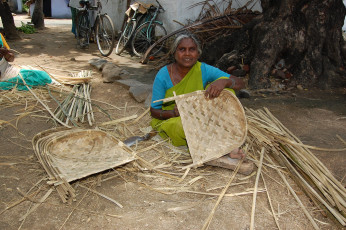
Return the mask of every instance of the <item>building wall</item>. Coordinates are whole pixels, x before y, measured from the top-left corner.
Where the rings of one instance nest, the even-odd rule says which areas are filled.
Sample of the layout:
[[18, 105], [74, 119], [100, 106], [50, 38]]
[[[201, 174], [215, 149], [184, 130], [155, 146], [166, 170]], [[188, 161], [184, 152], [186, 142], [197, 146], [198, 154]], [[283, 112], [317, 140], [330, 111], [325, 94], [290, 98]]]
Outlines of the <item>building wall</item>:
[[[159, 20], [163, 22], [168, 34], [182, 27], [183, 26], [178, 23], [187, 24], [188, 20], [195, 21], [200, 13], [202, 9], [202, 5], [199, 5], [193, 8], [192, 6], [203, 1], [199, 0], [159, 0], [160, 4], [164, 7], [165, 11], [159, 15]], [[124, 20], [126, 8], [127, 0], [101, 0], [103, 8], [102, 11], [106, 13], [111, 17], [116, 31], [120, 32]], [[71, 15], [69, 9], [65, 3], [69, 0], [52, 0], [52, 16], [58, 18], [71, 18]], [[232, 7], [239, 8], [249, 1], [247, 0], [238, 0], [236, 1], [232, 1], [233, 3]], [[260, 0], [254, 0], [255, 6], [251, 9], [261, 11]], [[148, 4], [149, 3], [157, 5], [156, 0], [142, 0], [138, 1]], [[18, 0], [9, 0], [14, 6], [12, 7], [17, 7], [16, 4]], [[218, 3], [221, 2], [227, 2], [229, 1], [213, 0]], [[95, 3], [96, 3], [96, 0], [88, 0]], [[131, 3], [137, 2], [132, 0]]]
[[[183, 26], [172, 20], [178, 21], [183, 24], [187, 24], [187, 20], [195, 21], [202, 9], [202, 5], [191, 8], [192, 5], [202, 2], [201, 0], [159, 0], [160, 3], [166, 11], [160, 14], [158, 19], [163, 22], [166, 29], [168, 33], [170, 33], [182, 27]], [[108, 0], [107, 5], [105, 0], [101, 0], [103, 5], [103, 11], [105, 12], [112, 18], [116, 31], [120, 31], [122, 26], [126, 9], [127, 0]], [[249, 0], [240, 0], [236, 1], [233, 1], [233, 8], [238, 8], [244, 5]], [[256, 0], [258, 1], [254, 1], [255, 5], [251, 10], [256, 10], [261, 11], [260, 0]], [[156, 0], [141, 0], [138, 2], [149, 3], [157, 5]], [[132, 4], [137, 1], [131, 1]], [[217, 2], [223, 2], [221, 1], [214, 0]]]
[[51, 0], [51, 5], [52, 17], [55, 18], [71, 18], [71, 11], [67, 4], [68, 4], [68, 1], [66, 0]]

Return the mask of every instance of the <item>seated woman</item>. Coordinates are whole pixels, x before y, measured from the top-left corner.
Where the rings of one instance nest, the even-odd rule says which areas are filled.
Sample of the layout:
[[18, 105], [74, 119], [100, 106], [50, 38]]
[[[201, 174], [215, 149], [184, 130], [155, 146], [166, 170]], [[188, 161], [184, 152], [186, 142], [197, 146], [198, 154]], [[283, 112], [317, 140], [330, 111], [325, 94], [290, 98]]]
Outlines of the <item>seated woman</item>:
[[[186, 139], [178, 109], [174, 101], [163, 104], [162, 102], [153, 103], [154, 101], [173, 96], [173, 91], [178, 95], [184, 94], [206, 89], [205, 96], [210, 98], [214, 98], [218, 97], [224, 88], [228, 88], [233, 91], [242, 89], [245, 85], [242, 79], [228, 74], [210, 65], [197, 61], [201, 54], [201, 48], [196, 38], [190, 34], [182, 34], [177, 37], [174, 42], [170, 52], [174, 58], [174, 62], [160, 69], [156, 76], [153, 86], [152, 101], [150, 111], [153, 118], [151, 122], [153, 129], [158, 131], [159, 135], [164, 138], [170, 138], [173, 145], [178, 146], [187, 145]], [[233, 149], [228, 155], [221, 158], [232, 158], [241, 159], [246, 157], [241, 149]], [[227, 167], [232, 169], [235, 167]]]
[[23, 78], [26, 83], [29, 87], [48, 84], [52, 82], [52, 80], [46, 72], [38, 70], [34, 70], [20, 69], [13, 66], [8, 63], [13, 62], [15, 57], [14, 55], [2, 34], [0, 32], [0, 90], [8, 90], [13, 88], [16, 86], [18, 90], [28, 90], [24, 84], [22, 78]]

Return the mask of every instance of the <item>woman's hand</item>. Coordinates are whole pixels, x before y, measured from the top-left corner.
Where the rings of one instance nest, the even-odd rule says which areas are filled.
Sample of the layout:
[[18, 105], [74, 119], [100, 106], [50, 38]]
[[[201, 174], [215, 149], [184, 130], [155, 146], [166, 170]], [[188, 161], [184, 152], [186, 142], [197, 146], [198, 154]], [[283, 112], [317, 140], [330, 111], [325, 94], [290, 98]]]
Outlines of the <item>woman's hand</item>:
[[245, 87], [245, 84], [242, 78], [235, 77], [231, 75], [229, 79], [220, 79], [210, 84], [205, 93], [205, 96], [208, 98], [212, 99], [218, 97], [224, 88], [231, 88], [237, 90], [239, 90]]
[[180, 116], [179, 110], [178, 109], [176, 104], [173, 111], [174, 111], [174, 116], [176, 117]]
[[3, 47], [1, 48], [0, 49], [0, 57], [5, 58], [6, 61], [10, 62], [14, 61], [14, 54], [12, 53], [7, 49]]
[[1, 47], [0, 50], [0, 57], [4, 57], [8, 52], [9, 51], [5, 48]]
[[150, 110], [152, 118], [153, 117], [162, 120], [166, 120], [175, 117], [179, 117], [180, 115], [176, 104], [173, 110], [169, 110], [155, 109], [151, 107]]
[[208, 98], [212, 99], [218, 97], [224, 88], [227, 87], [227, 83], [229, 79], [220, 79], [210, 84], [205, 93], [205, 96]]

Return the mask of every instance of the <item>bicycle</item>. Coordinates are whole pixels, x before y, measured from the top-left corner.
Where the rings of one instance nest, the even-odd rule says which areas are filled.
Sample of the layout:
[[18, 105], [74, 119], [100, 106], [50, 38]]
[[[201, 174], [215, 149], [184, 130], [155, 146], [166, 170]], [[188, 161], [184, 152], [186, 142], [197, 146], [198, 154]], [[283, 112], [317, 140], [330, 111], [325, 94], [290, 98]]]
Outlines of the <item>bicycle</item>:
[[[151, 6], [147, 8], [143, 5], [139, 6], [140, 5], [134, 6], [138, 8], [135, 9], [133, 15], [128, 17], [130, 17], [126, 23], [116, 46], [115, 53], [120, 55], [131, 41], [133, 41], [132, 37], [137, 31], [137, 26], [141, 21], [145, 20], [145, 22], [139, 26], [143, 29], [144, 25], [150, 24], [150, 28], [156, 28], [156, 25], [160, 24], [160, 28], [158, 25], [158, 28], [166, 34], [167, 34], [162, 22], [154, 21], [161, 10], [165, 11], [164, 10], [160, 3], [156, 0], [160, 7]], [[131, 49], [135, 55], [140, 56], [140, 50], [136, 47], [135, 47], [137, 43], [131, 42]], [[146, 12], [140, 11], [140, 6], [146, 9]], [[147, 40], [151, 39], [154, 36], [149, 36]], [[140, 37], [138, 33], [137, 38], [137, 42]], [[150, 31], [155, 32], [155, 29]], [[155, 33], [152, 33], [152, 35], [155, 35]]]
[[[115, 43], [115, 37], [114, 26], [112, 21], [110, 17], [105, 13], [101, 13], [102, 9], [102, 5], [100, 0], [97, 0], [96, 6], [92, 6], [89, 0], [83, 0], [79, 2], [82, 8], [77, 8], [78, 12], [76, 22], [76, 31], [78, 43], [80, 47], [84, 48], [89, 46], [92, 35], [95, 34], [98, 49], [103, 56], [108, 56], [112, 53]], [[93, 26], [90, 25], [89, 11], [97, 11], [97, 13]]]
[[[131, 47], [134, 54], [139, 57], [143, 56], [149, 47], [161, 38], [167, 35], [167, 32], [163, 25], [162, 21], [157, 21], [156, 19], [161, 9], [163, 13], [165, 11], [161, 4], [156, 0], [159, 6], [159, 7], [152, 6], [149, 8], [150, 20], [145, 22], [138, 27], [135, 32], [131, 42]], [[161, 51], [165, 44], [161, 43], [160, 45], [155, 47], [151, 56], [155, 56]]]
[[123, 27], [124, 28], [120, 36], [115, 49], [115, 54], [119, 55], [124, 51], [132, 36], [132, 35], [137, 27], [138, 22], [140, 22], [146, 13], [139, 8], [143, 7], [146, 11], [146, 9], [143, 5], [139, 5], [141, 4], [137, 2], [130, 6], [130, 7], [126, 14], [128, 14], [128, 19]]

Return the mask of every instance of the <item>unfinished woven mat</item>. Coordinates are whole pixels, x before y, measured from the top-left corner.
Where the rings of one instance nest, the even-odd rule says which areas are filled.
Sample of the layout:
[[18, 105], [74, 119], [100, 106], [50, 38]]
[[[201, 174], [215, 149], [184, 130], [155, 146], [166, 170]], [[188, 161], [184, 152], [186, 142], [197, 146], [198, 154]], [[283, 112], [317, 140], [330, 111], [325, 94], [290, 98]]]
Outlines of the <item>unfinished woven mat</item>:
[[119, 166], [134, 160], [132, 154], [120, 146], [115, 138], [109, 134], [99, 130], [67, 129], [52, 129], [37, 134], [33, 139], [33, 146], [37, 157], [49, 176], [49, 183], [54, 184], [57, 188], [58, 193], [64, 202], [70, 197], [74, 197], [74, 189], [67, 183], [75, 180], [112, 168]]
[[211, 160], [216, 159], [228, 153], [232, 150], [241, 146], [245, 140], [247, 132], [247, 124], [244, 110], [240, 102], [234, 94], [227, 90], [223, 90], [220, 95], [220, 96], [214, 99], [206, 99], [204, 95], [204, 91], [198, 91], [191, 93], [174, 97], [180, 114], [189, 149], [193, 161], [193, 165], [199, 165]]

